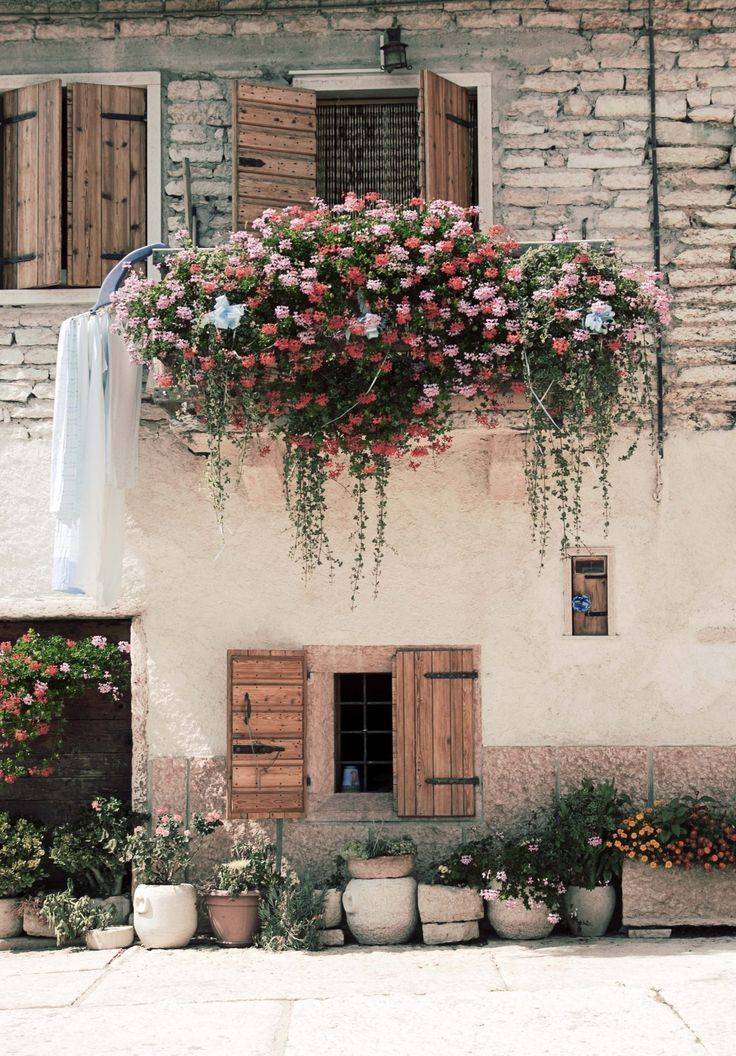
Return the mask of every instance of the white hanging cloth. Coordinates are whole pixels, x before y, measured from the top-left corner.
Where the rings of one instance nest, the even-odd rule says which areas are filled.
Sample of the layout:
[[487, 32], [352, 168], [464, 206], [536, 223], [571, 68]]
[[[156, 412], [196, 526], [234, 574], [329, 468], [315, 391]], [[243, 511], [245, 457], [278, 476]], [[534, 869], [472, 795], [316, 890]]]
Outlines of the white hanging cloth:
[[121, 338], [110, 324], [108, 311], [73, 316], [62, 324], [59, 337], [53, 427], [50, 511], [56, 515], [52, 585], [54, 590], [91, 596], [100, 605], [108, 608], [116, 602], [121, 584], [125, 512], [125, 489], [133, 485], [136, 480], [142, 367], [130, 361]]

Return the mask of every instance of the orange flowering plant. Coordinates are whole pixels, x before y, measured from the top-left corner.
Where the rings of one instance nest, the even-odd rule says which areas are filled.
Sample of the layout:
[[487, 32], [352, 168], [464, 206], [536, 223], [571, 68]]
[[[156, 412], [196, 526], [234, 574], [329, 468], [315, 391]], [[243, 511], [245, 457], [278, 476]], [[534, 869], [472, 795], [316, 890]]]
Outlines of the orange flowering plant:
[[723, 870], [736, 864], [736, 822], [732, 810], [710, 797], [697, 797], [683, 795], [668, 801], [655, 801], [654, 805], [643, 809], [624, 818], [610, 840], [610, 846], [627, 858], [641, 862], [655, 869], [661, 866], [666, 869], [702, 867], [704, 871]]

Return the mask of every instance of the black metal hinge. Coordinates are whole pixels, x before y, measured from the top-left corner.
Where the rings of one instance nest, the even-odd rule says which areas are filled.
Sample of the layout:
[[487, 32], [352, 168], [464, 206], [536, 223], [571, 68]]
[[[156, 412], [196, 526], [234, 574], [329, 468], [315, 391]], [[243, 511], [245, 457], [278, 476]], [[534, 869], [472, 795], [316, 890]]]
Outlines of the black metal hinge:
[[122, 252], [102, 252], [100, 255], [102, 260], [117, 260], [122, 259], [126, 254], [125, 250]]
[[472, 777], [433, 777], [425, 779], [425, 783], [431, 785], [453, 785], [451, 784], [479, 786], [479, 779], [476, 775]]
[[101, 112], [100, 116], [103, 119], [118, 120], [125, 120], [142, 122], [146, 122], [146, 115], [120, 113], [112, 112]]
[[462, 118], [452, 113], [446, 112], [445, 117], [452, 122], [468, 129], [474, 129], [475, 125], [472, 121]]
[[432, 679], [449, 679], [453, 680], [462, 679], [467, 679], [476, 680], [478, 677], [478, 673], [475, 669], [471, 671], [430, 672], [425, 672], [425, 678]]
[[284, 751], [284, 746], [271, 745], [260, 743], [253, 743], [251, 744], [233, 745], [233, 754], [245, 754], [256, 755], [276, 753]]
[[37, 116], [37, 111], [31, 111], [7, 117], [0, 117], [0, 125], [10, 125], [31, 119]]
[[266, 163], [263, 159], [239, 156], [238, 161], [240, 166], [249, 167], [264, 167]]
[[0, 266], [9, 265], [35, 260], [37, 255], [34, 252], [30, 254], [19, 255], [8, 257], [0, 258]]

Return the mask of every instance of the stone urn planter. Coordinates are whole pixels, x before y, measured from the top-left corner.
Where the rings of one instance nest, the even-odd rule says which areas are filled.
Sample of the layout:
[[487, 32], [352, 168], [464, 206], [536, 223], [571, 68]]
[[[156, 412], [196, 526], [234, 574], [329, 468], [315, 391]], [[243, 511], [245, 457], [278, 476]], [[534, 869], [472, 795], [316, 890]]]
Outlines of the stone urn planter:
[[736, 872], [734, 868], [706, 873], [702, 868], [683, 869], [676, 867], [666, 870], [662, 867], [653, 870], [646, 864], [626, 859], [624, 863], [622, 877], [623, 925], [629, 927], [717, 926], [736, 926]]
[[135, 933], [133, 925], [121, 925], [91, 930], [85, 934], [85, 944], [89, 950], [110, 950], [127, 948], [131, 946], [135, 939]]
[[349, 882], [343, 895], [343, 902], [350, 931], [361, 945], [394, 945], [408, 941], [415, 930], [418, 922], [417, 900], [417, 883], [414, 877], [405, 876], [397, 878], [367, 879], [353, 879]]
[[259, 911], [260, 893], [256, 891], [248, 891], [232, 897], [225, 891], [213, 890], [204, 899], [213, 932], [221, 945], [231, 947], [244, 947], [252, 945], [254, 937], [260, 926]]
[[490, 899], [487, 904], [487, 914], [489, 922], [498, 936], [503, 939], [523, 941], [547, 938], [552, 931], [555, 923], [548, 921], [550, 912], [549, 907], [543, 902], [531, 901], [528, 909], [521, 899]]
[[183, 883], [170, 885], [156, 885], [140, 884], [135, 891], [133, 901], [135, 930], [144, 946], [149, 949], [181, 948], [187, 945], [196, 932], [197, 924], [196, 893], [192, 884]]
[[373, 858], [347, 858], [347, 865], [348, 871], [351, 878], [360, 879], [379, 879], [402, 878], [410, 875], [414, 868], [415, 860], [414, 855], [410, 854], [382, 856]]
[[569, 929], [573, 935], [581, 937], [599, 937], [605, 934], [612, 919], [616, 904], [616, 891], [612, 885], [608, 884], [589, 889], [572, 885], [567, 888], [564, 897], [565, 916]]
[[47, 938], [55, 938], [55, 930], [44, 918], [35, 902], [29, 900], [23, 904], [23, 931], [28, 937]]
[[4, 898], [0, 900], [0, 938], [12, 938], [21, 934], [23, 923], [23, 917], [22, 900], [15, 898]]
[[479, 937], [479, 928], [478, 921], [484, 916], [483, 903], [479, 892], [473, 888], [454, 886], [418, 884], [418, 909], [422, 927], [423, 942], [432, 945], [471, 941]]

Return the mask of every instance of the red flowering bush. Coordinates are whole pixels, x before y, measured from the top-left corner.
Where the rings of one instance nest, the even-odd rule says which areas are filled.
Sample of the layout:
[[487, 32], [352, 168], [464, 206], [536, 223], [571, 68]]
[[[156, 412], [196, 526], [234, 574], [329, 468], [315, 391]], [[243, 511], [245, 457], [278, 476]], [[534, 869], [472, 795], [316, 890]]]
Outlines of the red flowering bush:
[[54, 771], [53, 763], [59, 752], [59, 736], [63, 728], [63, 711], [65, 702], [79, 696], [89, 684], [96, 684], [99, 692], [119, 699], [122, 685], [128, 676], [128, 655], [130, 647], [127, 642], [111, 643], [103, 636], [94, 636], [76, 641], [58, 636], [43, 637], [31, 628], [14, 646], [9, 642], [0, 642], [0, 781], [11, 783], [24, 776], [50, 776]]

